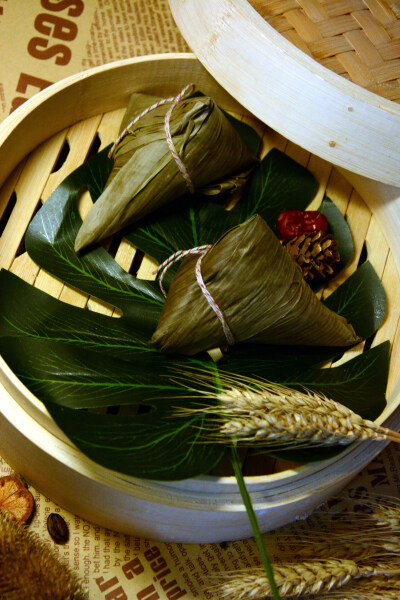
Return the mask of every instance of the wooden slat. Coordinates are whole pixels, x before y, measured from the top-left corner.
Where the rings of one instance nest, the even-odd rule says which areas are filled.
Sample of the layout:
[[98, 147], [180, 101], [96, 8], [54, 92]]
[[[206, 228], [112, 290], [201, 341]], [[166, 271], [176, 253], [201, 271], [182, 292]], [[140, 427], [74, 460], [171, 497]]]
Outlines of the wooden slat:
[[37, 277], [39, 271], [39, 267], [34, 263], [26, 252], [23, 253], [13, 261], [10, 271], [28, 283], [33, 285]]
[[11, 265], [27, 227], [39, 203], [43, 189], [55, 163], [65, 139], [65, 132], [61, 132], [43, 144], [29, 157], [23, 170], [15, 186], [14, 191], [17, 197], [16, 204], [8, 221], [7, 227], [3, 233], [0, 240], [0, 253], [2, 265], [7, 268]]
[[388, 258], [389, 248], [384, 235], [375, 217], [372, 214], [365, 240], [368, 260], [374, 268], [379, 278], [382, 278], [384, 269]]
[[347, 208], [353, 189], [352, 185], [341, 174], [338, 170], [334, 168], [331, 173], [326, 190], [327, 196], [335, 203], [337, 207], [344, 216], [345, 216]]
[[332, 165], [326, 161], [314, 155], [310, 155], [310, 158], [307, 165], [306, 165], [309, 170], [315, 177], [318, 184], [318, 188], [314, 198], [312, 202], [309, 207], [309, 210], [317, 210], [326, 194], [326, 190], [328, 183], [332, 170]]
[[67, 130], [65, 141], [69, 146], [69, 153], [60, 169], [50, 175], [43, 191], [42, 198], [44, 202], [64, 179], [80, 165], [83, 163], [97, 133], [99, 124], [102, 116], [97, 116], [82, 122], [78, 123]]
[[16, 184], [25, 165], [25, 159], [18, 166], [9, 176], [0, 190], [0, 218], [2, 219], [7, 209], [12, 195], [15, 189]]

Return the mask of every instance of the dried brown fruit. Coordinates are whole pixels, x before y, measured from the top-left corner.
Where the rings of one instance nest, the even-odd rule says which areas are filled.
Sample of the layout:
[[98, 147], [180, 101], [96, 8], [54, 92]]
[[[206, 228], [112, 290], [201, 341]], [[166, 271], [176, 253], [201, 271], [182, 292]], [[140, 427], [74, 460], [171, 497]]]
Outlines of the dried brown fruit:
[[68, 526], [66, 522], [60, 514], [56, 513], [52, 513], [48, 515], [47, 524], [47, 528], [50, 535], [54, 542], [58, 544], [64, 544], [68, 542], [69, 536], [69, 531]]
[[24, 522], [28, 520], [32, 513], [34, 508], [34, 500], [32, 495], [26, 487], [21, 478], [15, 475], [6, 476], [0, 477], [0, 510], [6, 512], [13, 521], [18, 522]]
[[88, 591], [83, 583], [69, 566], [65, 559], [61, 558], [52, 546], [45, 539], [41, 539], [34, 531], [30, 531], [23, 523], [15, 523], [0, 511], [0, 596], [1, 600], [21, 600], [25, 599], [34, 600], [88, 600]]

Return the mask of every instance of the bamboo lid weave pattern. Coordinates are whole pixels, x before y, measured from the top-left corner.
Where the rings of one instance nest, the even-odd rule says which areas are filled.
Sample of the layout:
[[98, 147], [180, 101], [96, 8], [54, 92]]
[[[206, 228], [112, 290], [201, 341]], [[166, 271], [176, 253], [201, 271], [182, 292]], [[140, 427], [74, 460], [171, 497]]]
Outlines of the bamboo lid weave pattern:
[[275, 30], [322, 65], [368, 90], [393, 101], [400, 102], [400, 0], [251, 0], [250, 2], [257, 11]]

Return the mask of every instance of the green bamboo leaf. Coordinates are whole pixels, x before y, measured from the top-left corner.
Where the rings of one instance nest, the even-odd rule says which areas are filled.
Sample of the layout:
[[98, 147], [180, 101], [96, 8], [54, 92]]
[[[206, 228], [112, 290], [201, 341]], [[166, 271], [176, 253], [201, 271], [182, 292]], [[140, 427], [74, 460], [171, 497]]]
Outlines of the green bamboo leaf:
[[0, 289], [7, 291], [0, 295], [0, 337], [11, 337], [28, 338], [67, 343], [75, 347], [85, 349], [93, 349], [102, 352], [104, 356], [110, 356], [126, 360], [131, 360], [139, 354], [152, 351], [148, 345], [149, 333], [148, 328], [144, 322], [139, 318], [133, 321], [125, 318], [113, 318], [91, 311], [82, 309], [60, 301], [40, 290], [30, 285], [15, 275], [3, 269], [0, 273]]
[[[313, 390], [323, 394], [327, 397], [346, 406], [366, 419], [374, 420], [381, 414], [386, 405], [386, 388], [389, 369], [389, 356], [390, 346], [389, 342], [384, 342], [337, 367], [325, 369], [319, 369], [314, 366], [301, 374], [290, 370], [286, 374], [280, 371], [274, 381], [281, 383], [293, 388]], [[260, 451], [275, 457], [294, 462], [310, 462], [331, 458], [343, 450], [343, 446], [335, 446], [328, 448], [296, 449], [270, 452], [260, 447]], [[242, 373], [247, 376], [269, 378], [259, 364], [252, 369], [243, 372], [240, 367], [235, 369], [235, 373]]]
[[101, 246], [83, 254], [77, 254], [72, 247], [81, 222], [77, 204], [80, 193], [88, 188], [96, 197], [111, 166], [105, 151], [90, 159], [65, 179], [50, 197], [32, 221], [28, 229], [25, 240], [27, 252], [37, 264], [65, 282], [121, 309], [127, 318], [136, 319], [140, 316], [143, 325], [146, 324], [148, 331], [155, 329], [163, 303], [163, 298], [155, 282], [139, 280], [122, 269]]
[[[183, 359], [182, 362], [169, 358], [156, 351], [143, 352], [130, 361], [116, 359], [106, 353], [87, 348], [79, 348], [63, 342], [33, 338], [24, 338], [23, 344], [20, 337], [3, 337], [2, 342], [2, 353], [5, 360], [25, 385], [45, 403], [50, 402], [72, 408], [94, 408], [125, 405], [133, 406], [146, 403], [153, 406], [167, 406], [177, 398], [188, 394], [186, 388], [171, 382], [173, 370], [188, 364], [198, 364], [198, 360]], [[206, 369], [210, 360], [199, 363]]]
[[[291, 361], [289, 357], [279, 353], [273, 353], [273, 348], [263, 350], [261, 344], [257, 349], [249, 347], [250, 353], [246, 355], [246, 349], [241, 348], [229, 358], [225, 357], [218, 364], [220, 368], [230, 372], [248, 377], [259, 378], [284, 384], [289, 387], [314, 389], [350, 408], [367, 419], [375, 419], [383, 410], [385, 406], [385, 395], [389, 363], [389, 342], [384, 342], [378, 346], [353, 358], [340, 366], [331, 368], [319, 368], [311, 363], [311, 357], [307, 368], [307, 360]], [[258, 360], [253, 360], [258, 352]]]
[[305, 371], [314, 366], [318, 366], [342, 354], [346, 348], [330, 347], [276, 346], [261, 344], [240, 343], [234, 346], [228, 353], [224, 355], [218, 363], [221, 369], [248, 377], [260, 377], [269, 381], [281, 381], [288, 377], [294, 381], [301, 378]]
[[[246, 219], [256, 214], [260, 214], [271, 228], [275, 228], [276, 219], [283, 209], [297, 209], [304, 210], [315, 195], [317, 188], [317, 182], [311, 173], [277, 149], [272, 149], [261, 162], [259, 167], [255, 172], [247, 188], [243, 204], [245, 207]], [[242, 217], [241, 221], [246, 220]]]
[[201, 416], [185, 421], [179, 418], [179, 423], [168, 417], [155, 421], [152, 413], [131, 417], [127, 415], [107, 415], [78, 411], [48, 403], [47, 408], [56, 422], [76, 446], [90, 458], [98, 463], [115, 471], [141, 478], [170, 481], [190, 478], [210, 471], [220, 461], [223, 451], [223, 446], [219, 447], [215, 444], [202, 443], [201, 432], [205, 424]]
[[[85, 357], [74, 359], [74, 352], [93, 350], [99, 353], [99, 364], [105, 363], [100, 369], [104, 374], [107, 370], [107, 362], [111, 356], [140, 364], [143, 355], [150, 371], [166, 358], [148, 346], [147, 331], [142, 329], [140, 318], [133, 323], [123, 317], [118, 319], [96, 314], [61, 302], [24, 282], [13, 274], [3, 270], [0, 274], [0, 287], [7, 290], [7, 294], [0, 295], [0, 337], [10, 337], [25, 338], [26, 361], [29, 369], [33, 370], [29, 356], [41, 356], [37, 348], [30, 349], [28, 339], [69, 344], [71, 356], [68, 361], [77, 360], [75, 371], [81, 373]], [[343, 348], [281, 347], [245, 343], [235, 346], [221, 361], [221, 367], [234, 372], [249, 376], [258, 375], [273, 381], [302, 381], [303, 374], [312, 367], [340, 354]], [[370, 264], [364, 263], [363, 267], [356, 272], [336, 291], [330, 296], [330, 307], [347, 317], [352, 322], [360, 322], [366, 334], [371, 335], [378, 326], [383, 315], [381, 308], [383, 289]], [[14, 369], [18, 371], [18, 361], [22, 361], [22, 355], [17, 350], [13, 361], [10, 356], [11, 343], [0, 339], [0, 345]], [[56, 397], [63, 398], [62, 382], [58, 380]], [[41, 397], [43, 391], [31, 382], [30, 388]], [[359, 296], [363, 299], [363, 311], [359, 317]], [[84, 397], [84, 390], [79, 390], [77, 402], [81, 402]], [[60, 365], [67, 364], [64, 349]], [[44, 356], [51, 353], [51, 347], [43, 350]], [[102, 404], [115, 403], [106, 397]], [[114, 365], [110, 373], [119, 372]], [[129, 374], [137, 373], [133, 367]], [[75, 372], [70, 365], [70, 374]], [[72, 398], [68, 390], [67, 397]], [[139, 379], [142, 370], [140, 366]]]
[[[68, 430], [71, 423], [81, 423], [82, 413], [78, 410], [75, 416], [69, 411], [57, 411], [55, 404], [68, 408], [107, 407], [117, 404], [123, 406], [148, 405], [153, 409], [145, 415], [128, 416], [125, 425], [127, 429], [140, 432], [144, 422], [148, 428], [146, 434], [146, 448], [149, 443], [154, 450], [161, 443], [164, 436], [174, 436], [177, 429], [181, 430], [181, 420], [172, 419], [171, 413], [179, 406], [197, 405], [198, 400], [188, 398], [188, 392], [183, 385], [176, 382], [173, 376], [174, 370], [190, 365], [207, 368], [207, 362], [194, 359], [177, 361], [158, 354], [138, 357], [130, 363], [104, 357], [101, 353], [73, 348], [63, 343], [47, 343], [42, 340], [27, 339], [21, 344], [21, 338], [2, 338], [4, 358], [24, 383], [45, 402], [46, 406], [56, 415], [58, 424], [82, 450], [94, 442], [82, 438], [76, 439], [77, 434]], [[336, 368], [328, 369], [312, 368], [292, 379], [289, 372], [284, 376], [275, 374], [274, 380], [289, 386], [316, 390], [354, 410], [365, 418], [374, 419], [384, 409], [389, 356], [389, 343], [384, 343]], [[311, 451], [292, 451], [278, 454], [293, 460], [316, 460], [317, 456], [326, 457], [335, 453], [336, 449], [320, 450]], [[196, 453], [197, 445], [202, 446], [204, 441], [203, 433], [184, 429], [194, 446], [190, 453]], [[90, 456], [102, 464], [108, 465], [103, 454], [112, 455], [113, 449], [99, 447], [97, 453], [93, 447]], [[124, 430], [124, 416], [113, 421], [118, 430], [118, 437], [125, 439], [132, 433]], [[153, 455], [141, 455], [139, 469], [152, 471]], [[102, 419], [115, 418], [110, 415], [92, 416], [86, 413], [82, 423], [103, 423]], [[253, 365], [251, 376], [265, 377], [269, 364]], [[184, 469], [188, 478], [202, 471], [192, 471], [194, 466], [180, 464], [180, 469]], [[246, 365], [227, 363], [233, 373], [240, 374]], [[132, 463], [129, 472], [138, 476], [146, 476], [135, 471]], [[115, 441], [116, 456], [121, 450]], [[196, 389], [194, 381], [187, 382]], [[219, 368], [227, 368], [223, 361]], [[161, 473], [156, 478], [163, 478]], [[32, 365], [32, 355], [35, 359]]]
[[305, 209], [315, 195], [316, 185], [314, 177], [296, 162], [277, 150], [271, 150], [253, 172], [250, 184], [246, 187], [242, 200], [231, 210], [227, 211], [224, 200], [209, 200], [203, 197], [187, 195], [166, 209], [159, 211], [131, 228], [126, 237], [137, 247], [160, 262], [178, 250], [191, 248], [207, 244], [213, 244], [229, 229], [245, 221], [257, 212], [274, 228], [277, 215], [286, 208], [298, 208]]
[[[129, 362], [115, 359], [101, 352], [77, 348], [65, 343], [26, 337], [22, 343], [19, 337], [1, 337], [2, 355], [20, 379], [39, 397], [44, 401], [52, 402], [73, 408], [92, 408], [116, 405], [133, 405], [151, 401], [161, 396], [163, 400], [187, 394], [180, 385], [170, 384], [173, 369], [198, 364], [198, 359], [174, 359], [153, 351], [139, 355]], [[285, 372], [273, 356], [252, 365], [249, 373], [249, 361], [244, 357], [240, 360], [221, 360], [217, 367], [238, 374], [261, 378], [282, 383], [290, 387], [304, 387], [322, 392], [328, 397], [347, 406], [365, 418], [375, 419], [385, 407], [385, 390], [389, 365], [388, 343], [384, 343], [350, 360], [338, 367], [322, 369], [309, 365], [307, 370], [297, 372], [290, 368]]]
[[301, 381], [296, 382], [309, 389], [317, 390], [334, 400], [346, 406], [366, 419], [374, 420], [379, 416], [386, 406], [386, 401], [385, 397], [389, 366], [389, 357], [390, 343], [387, 341], [359, 355], [337, 367], [322, 369], [312, 368], [304, 374]]
[[[189, 399], [186, 387], [173, 381], [173, 375], [180, 364], [158, 353], [149, 360], [148, 355], [144, 354], [129, 362], [114, 359], [92, 350], [77, 348], [65, 343], [31, 338], [13, 338], [1, 337], [3, 357], [23, 383], [42, 400], [60, 427], [79, 448], [95, 461], [107, 467], [140, 477], [164, 480], [189, 478], [207, 472], [219, 462], [224, 449], [218, 445], [206, 443], [205, 432], [206, 418], [199, 414], [188, 420], [173, 418], [172, 414], [179, 407], [197, 406], [198, 399]], [[107, 409], [115, 405], [123, 407], [124, 413], [120, 415], [95, 413], [78, 410], [84, 408]], [[191, 359], [190, 364], [208, 368], [209, 360], [201, 361]]]
[[348, 319], [352, 324], [362, 339], [366, 339], [375, 333], [379, 327], [385, 315], [386, 307], [386, 297], [384, 289], [380, 280], [372, 266], [367, 260], [341, 285], [323, 302], [327, 307]]
[[346, 266], [351, 260], [354, 254], [354, 246], [351, 232], [346, 220], [333, 202], [329, 198], [325, 197], [318, 210], [325, 215], [328, 221], [330, 233], [332, 234], [334, 240], [338, 241], [338, 250], [340, 257], [340, 261], [336, 267], [335, 272], [336, 273]]
[[82, 349], [64, 343], [30, 338], [25, 338], [22, 344], [19, 337], [8, 338], [4, 337], [2, 341], [2, 353], [5, 360], [25, 385], [44, 402], [52, 402], [73, 408], [92, 408], [134, 404], [147, 401], [157, 389], [162, 393], [177, 392], [177, 389], [166, 382], [157, 384], [157, 373], [152, 376], [152, 381], [146, 383], [141, 376], [141, 369], [157, 368], [157, 361], [148, 361], [145, 354], [130, 362], [114, 359], [106, 354], [94, 351], [88, 348]]
[[[389, 354], [390, 346], [389, 342], [385, 342], [337, 367], [321, 369], [313, 367], [303, 373], [295, 372], [290, 367], [285, 375], [282, 369], [275, 372], [276, 377], [271, 380], [298, 389], [307, 389], [316, 391], [346, 406], [366, 419], [374, 420], [379, 416], [386, 406], [385, 396], [389, 367]], [[297, 449], [281, 451], [268, 451], [260, 447], [260, 451], [285, 460], [304, 463], [331, 458], [344, 449], [340, 445], [329, 448]], [[250, 369], [236, 364], [232, 372], [243, 375], [268, 379], [268, 362], [263, 370], [261, 361]]]

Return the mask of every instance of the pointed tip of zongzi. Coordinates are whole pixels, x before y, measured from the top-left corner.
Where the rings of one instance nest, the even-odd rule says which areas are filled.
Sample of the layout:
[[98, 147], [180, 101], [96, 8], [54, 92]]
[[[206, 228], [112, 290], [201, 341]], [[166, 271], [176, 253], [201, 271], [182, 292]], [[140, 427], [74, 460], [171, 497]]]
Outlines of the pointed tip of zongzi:
[[85, 244], [81, 237], [79, 239], [79, 232], [78, 235], [74, 243], [74, 248], [75, 252], [79, 252], [81, 250], [85, 247]]
[[74, 249], [77, 253], [90, 246], [94, 244], [97, 240], [96, 235], [90, 235], [90, 230], [88, 233], [88, 227], [83, 225], [82, 225], [75, 239], [74, 245]]

